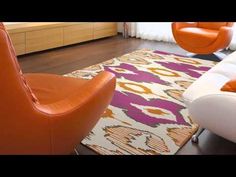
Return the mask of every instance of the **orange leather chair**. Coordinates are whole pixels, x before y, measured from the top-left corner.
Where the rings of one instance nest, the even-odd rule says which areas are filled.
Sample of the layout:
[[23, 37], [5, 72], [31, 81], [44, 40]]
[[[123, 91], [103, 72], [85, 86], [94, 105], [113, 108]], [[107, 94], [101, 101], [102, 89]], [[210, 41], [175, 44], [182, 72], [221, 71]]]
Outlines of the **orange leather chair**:
[[95, 125], [111, 101], [115, 87], [116, 80], [114, 75], [108, 72], [102, 72], [91, 80], [86, 80], [66, 77], [48, 74], [29, 74], [23, 75], [17, 62], [15, 52], [10, 39], [2, 23], [0, 23], [0, 113], [0, 154], [71, 154], [76, 146], [91, 130]]
[[232, 30], [233, 23], [231, 22], [196, 22], [192, 23], [182, 22], [175, 22], [173, 23], [172, 24], [172, 29], [173, 35], [178, 45], [187, 51], [190, 52], [198, 54], [211, 54], [215, 52], [225, 48], [229, 45], [232, 38], [233, 32], [233, 28]]

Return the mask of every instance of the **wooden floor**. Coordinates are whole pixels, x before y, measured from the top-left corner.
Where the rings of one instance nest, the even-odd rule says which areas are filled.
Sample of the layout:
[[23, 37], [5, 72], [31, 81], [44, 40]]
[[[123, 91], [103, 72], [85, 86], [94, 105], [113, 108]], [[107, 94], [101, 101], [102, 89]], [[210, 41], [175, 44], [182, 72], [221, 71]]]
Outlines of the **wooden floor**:
[[[134, 51], [134, 50], [146, 48], [170, 52], [178, 54], [184, 54], [188, 53], [176, 45], [163, 42], [158, 42], [133, 38], [123, 39], [121, 35], [119, 35], [114, 37], [102, 39], [99, 40], [61, 48], [43, 52], [36, 53], [18, 57], [21, 67], [24, 73], [33, 72], [38, 72], [60, 74], [65, 74], [91, 65], [96, 64], [109, 59]], [[194, 144], [190, 141], [185, 144], [178, 152], [177, 154], [183, 155], [188, 154], [236, 154], [236, 144], [228, 141], [206, 130], [199, 136], [199, 144]], [[95, 155], [95, 152], [82, 145], [78, 145], [77, 150], [81, 155]], [[223, 53], [229, 54], [231, 51], [226, 51]]]

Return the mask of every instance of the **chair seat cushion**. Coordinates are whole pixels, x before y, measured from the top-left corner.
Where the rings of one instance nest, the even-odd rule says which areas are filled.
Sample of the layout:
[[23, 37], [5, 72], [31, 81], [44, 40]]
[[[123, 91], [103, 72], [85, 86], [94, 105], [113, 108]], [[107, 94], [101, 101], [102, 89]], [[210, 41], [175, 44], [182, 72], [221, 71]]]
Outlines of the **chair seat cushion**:
[[49, 74], [24, 74], [25, 78], [29, 86], [34, 94], [37, 98], [40, 104], [48, 104], [56, 102], [66, 98], [67, 97], [75, 92], [79, 92], [81, 86], [83, 86], [88, 80], [77, 78], [65, 77], [57, 75]]
[[218, 31], [216, 30], [200, 28], [192, 27], [187, 27], [185, 28], [181, 28], [181, 29], [177, 31], [179, 38], [182, 42], [187, 44], [193, 47], [197, 47], [199, 48], [208, 46], [216, 40], [218, 33]]

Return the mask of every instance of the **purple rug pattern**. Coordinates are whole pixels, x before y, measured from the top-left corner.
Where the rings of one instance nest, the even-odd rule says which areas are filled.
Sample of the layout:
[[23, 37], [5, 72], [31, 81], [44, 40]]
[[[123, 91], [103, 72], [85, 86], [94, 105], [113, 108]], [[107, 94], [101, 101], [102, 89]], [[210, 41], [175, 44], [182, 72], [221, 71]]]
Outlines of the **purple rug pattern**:
[[70, 77], [80, 77], [90, 79], [100, 72], [104, 70], [114, 73], [117, 78], [117, 84], [113, 99], [110, 105], [104, 113], [100, 120], [91, 132], [82, 142], [82, 143], [100, 154], [150, 154], [154, 155], [161, 154], [175, 154], [192, 135], [197, 129], [197, 125], [192, 122], [181, 96], [185, 89], [205, 72], [215, 65], [215, 62], [198, 59], [189, 58], [184, 56], [158, 51], [154, 51], [146, 49], [142, 49], [84, 69], [76, 71], [66, 75]]

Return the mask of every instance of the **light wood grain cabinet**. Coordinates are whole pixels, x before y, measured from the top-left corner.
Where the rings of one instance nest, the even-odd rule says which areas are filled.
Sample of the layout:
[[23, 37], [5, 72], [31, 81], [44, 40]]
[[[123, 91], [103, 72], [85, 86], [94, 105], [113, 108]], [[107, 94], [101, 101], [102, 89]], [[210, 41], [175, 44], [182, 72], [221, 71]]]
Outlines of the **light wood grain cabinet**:
[[110, 36], [113, 36], [117, 34], [117, 23], [109, 22], [105, 22], [101, 23], [97, 22], [98, 23], [94, 23], [94, 39], [97, 39]]
[[93, 39], [93, 23], [80, 23], [82, 24], [67, 26], [69, 27], [64, 27], [64, 45], [66, 45], [78, 43], [91, 40]]
[[36, 31], [26, 32], [26, 53], [34, 52], [43, 50], [50, 49], [58, 47], [63, 46], [63, 28], [53, 28], [51, 29], [38, 30]]
[[6, 24], [6, 28], [9, 33], [16, 51], [17, 55], [20, 55], [50, 49], [68, 45], [79, 43], [96, 39], [117, 35], [117, 23], [113, 22], [38, 22], [40, 23], [32, 22], [27, 22], [23, 23], [7, 25]]
[[21, 55], [25, 53], [25, 33], [12, 33], [14, 34], [10, 34], [10, 37], [12, 41], [13, 45], [15, 48], [16, 53], [17, 55]]

